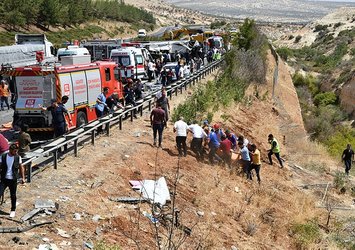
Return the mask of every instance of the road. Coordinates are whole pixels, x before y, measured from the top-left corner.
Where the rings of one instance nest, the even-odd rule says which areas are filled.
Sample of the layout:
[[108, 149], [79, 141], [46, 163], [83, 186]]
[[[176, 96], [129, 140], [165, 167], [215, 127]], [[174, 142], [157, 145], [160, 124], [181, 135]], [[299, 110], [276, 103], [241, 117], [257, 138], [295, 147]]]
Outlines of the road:
[[165, 32], [168, 31], [169, 31], [175, 28], [175, 26], [168, 26], [166, 27], [162, 27], [158, 30], [154, 32], [149, 34], [149, 36], [156, 37], [162, 37]]

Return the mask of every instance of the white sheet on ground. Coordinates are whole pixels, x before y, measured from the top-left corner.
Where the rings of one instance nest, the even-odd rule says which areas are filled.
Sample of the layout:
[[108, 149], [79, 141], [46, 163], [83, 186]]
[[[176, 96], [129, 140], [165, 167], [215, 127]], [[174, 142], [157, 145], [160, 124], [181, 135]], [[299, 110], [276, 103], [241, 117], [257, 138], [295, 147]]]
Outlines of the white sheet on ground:
[[147, 199], [151, 200], [155, 203], [160, 203], [158, 204], [165, 205], [166, 201], [170, 200], [170, 195], [168, 187], [166, 181], [164, 177], [160, 177], [157, 181], [151, 180], [144, 180], [141, 182], [142, 184], [140, 191], [141, 192], [143, 197]]

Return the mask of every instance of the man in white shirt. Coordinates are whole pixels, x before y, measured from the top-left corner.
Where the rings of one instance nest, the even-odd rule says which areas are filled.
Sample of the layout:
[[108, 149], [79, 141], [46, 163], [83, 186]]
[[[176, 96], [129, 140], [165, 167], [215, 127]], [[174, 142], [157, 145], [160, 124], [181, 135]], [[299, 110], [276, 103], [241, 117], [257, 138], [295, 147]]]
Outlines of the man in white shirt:
[[188, 129], [188, 125], [184, 122], [183, 117], [180, 117], [180, 118], [174, 125], [173, 131], [176, 132], [176, 142], [180, 158], [182, 155], [182, 149], [184, 152], [184, 156], [185, 158], [187, 154], [187, 150], [186, 141]]
[[189, 129], [193, 134], [193, 138], [191, 142], [191, 149], [196, 155], [197, 160], [199, 160], [203, 161], [203, 146], [202, 148], [203, 141], [206, 137], [207, 139], [207, 135], [202, 127], [198, 125], [196, 121], [192, 121], [194, 122], [188, 127]]
[[149, 61], [148, 64], [148, 76], [149, 80], [147, 81], [151, 82], [152, 81], [155, 69], [155, 64], [153, 62]]
[[18, 147], [16, 144], [12, 144], [9, 149], [9, 153], [4, 153], [0, 158], [0, 177], [1, 181], [0, 186], [0, 196], [3, 195], [6, 188], [9, 187], [11, 200], [11, 209], [10, 216], [11, 218], [15, 217], [16, 203], [17, 197], [16, 199], [17, 182], [20, 173], [21, 179], [21, 183], [24, 184], [25, 180], [24, 166], [22, 164], [22, 160], [18, 153]]

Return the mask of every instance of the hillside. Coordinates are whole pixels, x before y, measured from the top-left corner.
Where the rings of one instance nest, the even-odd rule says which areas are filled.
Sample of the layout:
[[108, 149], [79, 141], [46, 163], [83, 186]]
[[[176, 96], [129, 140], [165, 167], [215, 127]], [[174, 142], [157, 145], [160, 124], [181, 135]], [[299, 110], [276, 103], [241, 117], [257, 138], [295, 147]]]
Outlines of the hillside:
[[[350, 246], [352, 240], [347, 233], [353, 229], [353, 220], [348, 219], [351, 212], [332, 212], [330, 224], [326, 226], [327, 210], [315, 207], [326, 203], [321, 199], [325, 196], [324, 189], [301, 189], [303, 184], [331, 183], [336, 164], [326, 157], [323, 150], [308, 141], [303, 126], [298, 99], [289, 74], [285, 65], [280, 63], [279, 74], [280, 80], [275, 90], [275, 99], [271, 98], [273, 73], [275, 65], [274, 59], [269, 52], [267, 56], [266, 85], [252, 85], [247, 89], [244, 101], [239, 104], [234, 104], [215, 113], [213, 122], [220, 122], [223, 127], [245, 135], [250, 141], [259, 145], [262, 155], [261, 185], [246, 181], [237, 164], [232, 171], [224, 167], [205, 164], [197, 161], [191, 153], [185, 158], [178, 159], [171, 122], [164, 134], [163, 149], [152, 147], [151, 129], [149, 125], [149, 112], [144, 112], [144, 116], [133, 123], [125, 122], [122, 131], [113, 128], [110, 137], [103, 136], [97, 140], [95, 146], [86, 145], [79, 152], [79, 157], [69, 156], [59, 163], [58, 170], [48, 169], [35, 176], [31, 184], [19, 187], [19, 197], [18, 217], [31, 210], [36, 199], [50, 199], [59, 203], [59, 209], [55, 215], [44, 215], [41, 220], [54, 220], [52, 225], [40, 227], [19, 235], [19, 243], [29, 248], [52, 244], [62, 249], [82, 249], [83, 245], [95, 245], [97, 249], [155, 249], [159, 240], [162, 249], [166, 249], [168, 231], [164, 225], [164, 220], [169, 229], [169, 219], [160, 219], [157, 228], [148, 217], [152, 210], [151, 206], [145, 203], [133, 205], [113, 202], [108, 197], [139, 197], [129, 186], [129, 180], [155, 179], [162, 176], [166, 178], [171, 194], [176, 193], [175, 208], [180, 211], [179, 224], [192, 230], [190, 236], [185, 235], [181, 229], [175, 227], [171, 238], [174, 245], [171, 249], [219, 249], [235, 247], [241, 249], [292, 249], [310, 247], [319, 248], [337, 246]], [[282, 156], [286, 161], [286, 169], [279, 169], [279, 165], [269, 166], [266, 162], [266, 151], [269, 147], [266, 141], [268, 133], [273, 133], [282, 143]], [[348, 194], [339, 196], [337, 189], [328, 189], [327, 196], [332, 198], [332, 206], [348, 206], [352, 203]], [[0, 239], [0, 245], [20, 250], [22, 246], [12, 240], [14, 234], [4, 234]], [[188, 98], [195, 90], [190, 89], [172, 100], [172, 110]], [[159, 211], [160, 215], [170, 216], [172, 204], [165, 210]], [[334, 241], [333, 235], [345, 235], [344, 240]], [[3, 220], [3, 226], [13, 226], [14, 222]], [[212, 80], [222, 72], [218, 72], [203, 81]], [[9, 204], [8, 199], [2, 209], [8, 209]], [[312, 155], [313, 163], [304, 155]], [[321, 166], [327, 166], [322, 171]]]
[[355, 129], [351, 127], [355, 116], [355, 102], [354, 102], [355, 90], [355, 8], [341, 8], [319, 20], [311, 23], [297, 31], [286, 35], [275, 43], [278, 48], [277, 50], [281, 57], [287, 62], [300, 98], [301, 105], [306, 128], [312, 139], [318, 140], [326, 145], [333, 156], [339, 156], [346, 143], [355, 144]]

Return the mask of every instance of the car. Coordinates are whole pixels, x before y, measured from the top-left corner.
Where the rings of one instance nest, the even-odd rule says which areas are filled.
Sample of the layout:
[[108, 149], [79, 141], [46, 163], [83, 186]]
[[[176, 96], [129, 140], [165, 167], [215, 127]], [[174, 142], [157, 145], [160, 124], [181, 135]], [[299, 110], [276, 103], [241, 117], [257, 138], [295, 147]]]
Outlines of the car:
[[141, 29], [139, 30], [138, 31], [138, 37], [146, 37], [147, 35], [147, 33], [145, 29]]

